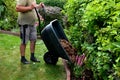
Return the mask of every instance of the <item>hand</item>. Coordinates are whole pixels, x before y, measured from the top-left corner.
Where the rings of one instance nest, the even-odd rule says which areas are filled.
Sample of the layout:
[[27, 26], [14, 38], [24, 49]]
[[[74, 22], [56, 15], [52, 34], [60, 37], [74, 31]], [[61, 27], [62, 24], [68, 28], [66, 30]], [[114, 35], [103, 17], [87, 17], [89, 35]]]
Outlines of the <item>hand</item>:
[[40, 14], [40, 20], [43, 21], [44, 21], [44, 19]]
[[31, 6], [32, 8], [32, 9], [36, 7], [36, 8], [40, 9], [38, 8], [44, 8], [45, 6], [42, 2], [39, 4], [37, 4], [33, 2]]
[[39, 26], [39, 22], [35, 22], [34, 26], [36, 27]]
[[31, 5], [31, 9], [35, 9], [33, 8], [37, 7], [37, 5], [34, 1]]
[[41, 2], [39, 5], [43, 8], [46, 6]]
[[42, 2], [36, 6], [38, 7], [36, 8], [44, 8], [45, 6]]

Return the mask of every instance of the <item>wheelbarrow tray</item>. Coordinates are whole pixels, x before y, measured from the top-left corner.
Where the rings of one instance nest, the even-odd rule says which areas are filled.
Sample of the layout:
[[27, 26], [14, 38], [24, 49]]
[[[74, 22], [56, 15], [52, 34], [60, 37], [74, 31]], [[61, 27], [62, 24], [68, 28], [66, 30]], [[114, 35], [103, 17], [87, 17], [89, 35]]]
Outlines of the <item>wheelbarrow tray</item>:
[[49, 51], [53, 53], [51, 54], [57, 57], [60, 57], [67, 60], [71, 62], [71, 61], [68, 55], [64, 49], [61, 45], [60, 43], [60, 39], [64, 39], [68, 41], [68, 40], [65, 34], [61, 25], [56, 18], [55, 20], [51, 21], [41, 32], [41, 37], [46, 46], [48, 50]]

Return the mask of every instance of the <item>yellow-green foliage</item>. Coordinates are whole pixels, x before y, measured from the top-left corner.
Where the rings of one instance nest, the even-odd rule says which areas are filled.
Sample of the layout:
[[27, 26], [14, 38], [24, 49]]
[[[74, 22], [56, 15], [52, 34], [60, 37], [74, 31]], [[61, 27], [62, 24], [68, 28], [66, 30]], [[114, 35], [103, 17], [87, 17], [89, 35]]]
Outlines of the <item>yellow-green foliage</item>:
[[1, 15], [5, 17], [4, 18], [0, 20], [0, 28], [3, 29], [9, 30], [17, 26], [17, 13], [15, 9], [16, 4], [16, 0], [5, 0], [3, 1], [5, 5], [5, 9], [4, 14]]
[[[120, 79], [120, 74], [118, 70], [120, 65], [120, 46], [120, 29], [120, 1], [112, 0], [68, 0], [64, 8], [65, 9], [64, 13], [68, 15], [68, 20], [71, 25], [73, 25], [70, 27], [70, 31], [69, 35], [72, 37], [69, 37], [72, 43], [79, 51], [79, 53], [83, 53], [84, 52], [87, 56], [86, 64], [85, 64], [84, 68], [90, 69], [92, 70], [94, 74], [94, 78], [97, 80], [101, 79], [104, 80], [112, 80], [117, 78]], [[74, 71], [75, 74], [78, 71]]]

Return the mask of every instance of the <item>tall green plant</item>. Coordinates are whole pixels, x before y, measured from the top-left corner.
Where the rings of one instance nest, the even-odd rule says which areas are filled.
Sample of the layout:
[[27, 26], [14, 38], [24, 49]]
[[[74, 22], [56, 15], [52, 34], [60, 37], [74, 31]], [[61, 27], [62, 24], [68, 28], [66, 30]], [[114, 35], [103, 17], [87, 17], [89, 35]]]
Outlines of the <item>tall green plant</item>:
[[3, 18], [4, 17], [5, 9], [6, 6], [4, 1], [2, 0], [0, 2], [0, 17]]
[[9, 0], [11, 1], [8, 0], [4, 0], [4, 3], [6, 7], [6, 9], [4, 13], [5, 13], [4, 16], [4, 17], [5, 18], [1, 19], [0, 24], [1, 29], [10, 30], [13, 28], [15, 28], [17, 25], [17, 12], [15, 11], [16, 1], [17, 0]]
[[[119, 28], [120, 22], [120, 1], [108, 0], [80, 0], [82, 1], [76, 0], [68, 0], [66, 5], [65, 6], [65, 12], [68, 16], [68, 20], [72, 26], [70, 29], [70, 33], [69, 34], [71, 35], [70, 39], [77, 49], [81, 51], [81, 52], [78, 53], [83, 53], [83, 52], [87, 55], [87, 59], [84, 66], [85, 68], [90, 69], [93, 71], [94, 78], [97, 80], [101, 79], [104, 80], [112, 80], [117, 78], [120, 79], [119, 66], [120, 57], [119, 53], [120, 49], [120, 42], [119, 44], [120, 38]], [[77, 43], [79, 45], [76, 45], [76, 41]]]

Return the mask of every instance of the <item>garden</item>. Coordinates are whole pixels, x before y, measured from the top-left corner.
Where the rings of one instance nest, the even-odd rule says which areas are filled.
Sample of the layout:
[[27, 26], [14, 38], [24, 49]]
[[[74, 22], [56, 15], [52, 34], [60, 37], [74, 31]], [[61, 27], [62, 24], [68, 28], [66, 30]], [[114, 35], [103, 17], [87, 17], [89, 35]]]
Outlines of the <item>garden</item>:
[[[46, 24], [52, 20], [56, 18], [61, 22], [65, 33], [68, 39], [72, 46], [76, 51], [75, 58], [73, 62], [73, 64], [67, 63], [68, 66], [70, 70], [71, 74], [70, 76], [71, 80], [119, 80], [120, 78], [120, 1], [118, 0], [51, 0], [37, 0], [37, 4], [38, 3], [42, 1], [46, 6], [59, 7], [60, 15], [60, 17], [56, 16], [50, 18], [51, 15], [46, 14], [45, 17], [46, 15], [45, 21], [49, 21]], [[19, 37], [12, 36], [0, 33], [0, 61], [1, 59], [0, 66], [1, 70], [0, 77], [1, 78], [5, 80], [9, 80], [7, 79], [13, 80], [26, 79], [24, 80], [32, 79], [39, 80], [39, 76], [43, 77], [42, 76], [46, 75], [48, 79], [45, 79], [45, 76], [42, 80], [64, 80], [66, 76], [66, 74], [64, 70], [63, 65], [61, 60], [59, 60], [57, 64], [53, 66], [53, 65], [45, 65], [43, 60], [40, 64], [22, 65], [20, 65], [18, 56], [19, 54]], [[17, 18], [17, 13], [15, 10], [16, 0], [8, 1], [10, 0], [1, 0], [0, 3], [0, 30], [2, 31], [19, 32], [18, 26], [16, 22]], [[47, 50], [42, 40], [40, 39], [39, 41], [38, 39], [36, 51], [38, 57], [42, 59], [43, 55]], [[63, 79], [60, 79], [62, 75], [63, 75]], [[42, 30], [45, 26], [44, 26], [40, 29]], [[29, 56], [29, 49], [27, 53]], [[47, 11], [52, 10], [51, 8]], [[45, 71], [49, 71], [45, 73], [44, 74]], [[21, 75], [21, 71], [23, 71], [22, 73]], [[40, 24], [43, 25], [43, 23]], [[60, 73], [58, 74], [55, 73]]]

